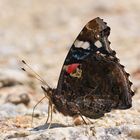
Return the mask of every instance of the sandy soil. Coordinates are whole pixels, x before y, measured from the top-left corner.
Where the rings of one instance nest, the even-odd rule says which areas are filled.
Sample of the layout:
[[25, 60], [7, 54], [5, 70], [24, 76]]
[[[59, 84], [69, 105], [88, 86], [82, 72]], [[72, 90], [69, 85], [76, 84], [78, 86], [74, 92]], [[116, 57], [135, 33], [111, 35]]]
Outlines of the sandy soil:
[[[52, 140], [56, 139], [61, 140], [92, 140], [96, 139], [101, 140], [123, 140], [140, 139], [140, 57], [140, 1], [138, 0], [129, 1], [123, 0], [110, 0], [106, 1], [102, 0], [90, 0], [86, 1], [82, 0], [74, 1], [76, 0], [63, 0], [59, 1], [55, 0], [11, 0], [0, 0], [0, 69], [0, 129], [1, 139], [25, 139], [30, 140], [48, 139]], [[48, 101], [46, 100], [39, 104], [34, 113], [33, 127], [31, 126], [32, 122], [32, 110], [34, 106], [44, 95], [40, 87], [40, 82], [34, 79], [31, 73], [26, 74], [19, 68], [22, 66], [20, 61], [23, 59], [27, 61], [33, 69], [45, 79], [51, 87], [56, 87], [60, 71], [66, 55], [72, 43], [83, 27], [88, 21], [98, 16], [104, 19], [111, 28], [111, 34], [109, 38], [112, 48], [117, 51], [117, 55], [125, 66], [127, 71], [131, 74], [131, 78], [137, 91], [133, 99], [133, 106], [131, 109], [123, 111], [118, 110], [110, 112], [103, 117], [97, 120], [92, 120], [94, 124], [88, 125], [83, 125], [75, 126], [71, 117], [65, 117], [59, 113], [53, 114], [53, 123], [51, 129], [47, 129], [48, 124], [45, 124], [47, 116], [48, 105]]]

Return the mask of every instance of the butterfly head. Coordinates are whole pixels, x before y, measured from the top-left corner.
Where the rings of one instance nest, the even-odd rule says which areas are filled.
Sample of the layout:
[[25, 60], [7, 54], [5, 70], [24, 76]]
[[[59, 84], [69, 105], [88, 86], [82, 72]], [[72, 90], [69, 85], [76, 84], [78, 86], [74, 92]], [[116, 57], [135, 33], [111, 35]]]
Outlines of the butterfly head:
[[48, 99], [51, 103], [52, 102], [52, 98], [54, 91], [52, 88], [47, 88], [49, 87], [46, 88], [45, 86], [41, 86], [42, 90], [43, 90], [45, 95]]

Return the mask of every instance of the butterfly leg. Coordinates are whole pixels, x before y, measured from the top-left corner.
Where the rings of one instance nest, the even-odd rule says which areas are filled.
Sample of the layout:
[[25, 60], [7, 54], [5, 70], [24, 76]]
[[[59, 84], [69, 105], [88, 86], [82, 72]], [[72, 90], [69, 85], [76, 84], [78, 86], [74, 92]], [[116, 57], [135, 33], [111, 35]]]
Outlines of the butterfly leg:
[[50, 116], [50, 104], [48, 104], [48, 114], [47, 119], [45, 124], [47, 124]]
[[84, 123], [84, 124], [88, 125], [86, 121], [82, 115], [81, 113], [79, 114], [82, 119]]
[[52, 121], [53, 108], [52, 104], [50, 104], [50, 111], [51, 109], [50, 114], [50, 121], [49, 125], [47, 129], [49, 129], [51, 127]]
[[[79, 116], [76, 116], [74, 117], [74, 123], [75, 125], [80, 125], [83, 124], [81, 121], [83, 121], [85, 125], [86, 124], [86, 125], [89, 125], [89, 124], [94, 124], [95, 122], [92, 122], [89, 118], [86, 117], [85, 119], [82, 115], [79, 114]], [[79, 118], [79, 117], [81, 117]], [[82, 118], [80, 119], [80, 118]], [[86, 120], [88, 120], [86, 121]], [[82, 119], [82, 120], [81, 120]], [[87, 122], [88, 121], [88, 122]]]
[[35, 108], [39, 105], [38, 104], [42, 102], [46, 97], [45, 96], [39, 101], [38, 102], [33, 108], [32, 117], [31, 125], [33, 128], [33, 121]]
[[79, 114], [73, 117], [74, 123], [76, 126], [79, 125], [86, 124], [87, 126], [87, 124], [83, 116]]
[[94, 124], [90, 119], [86, 117], [86, 118], [90, 124]]
[[[76, 108], [77, 108], [78, 114], [76, 114], [81, 117], [81, 119], [83, 120], [84, 124], [86, 124], [87, 125], [87, 123], [83, 116], [82, 116], [82, 114], [79, 109], [77, 104], [76, 104]], [[80, 124], [80, 123], [77, 123], [77, 124]], [[77, 116], [76, 117], [77, 118]], [[75, 123], [76, 123], [76, 122]]]
[[[78, 116], [75, 116], [74, 119], [76, 125], [77, 125], [81, 124], [80, 120], [78, 119], [79, 115], [83, 121], [84, 124], [88, 125], [89, 124], [93, 124], [93, 123], [90, 119], [86, 117], [84, 118], [80, 111], [78, 109], [79, 113], [78, 111]], [[87, 119], [88, 123], [86, 121]], [[85, 120], [85, 118], [86, 118], [86, 119]]]

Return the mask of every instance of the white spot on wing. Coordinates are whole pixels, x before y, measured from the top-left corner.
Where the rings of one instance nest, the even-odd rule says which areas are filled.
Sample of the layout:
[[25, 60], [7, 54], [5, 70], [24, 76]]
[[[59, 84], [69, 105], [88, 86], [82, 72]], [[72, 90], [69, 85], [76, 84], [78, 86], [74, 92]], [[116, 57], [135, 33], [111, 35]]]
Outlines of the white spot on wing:
[[76, 40], [74, 43], [74, 45], [76, 48], [80, 48], [83, 43], [83, 41]]
[[89, 42], [85, 41], [87, 42], [77, 40], [74, 42], [74, 46], [77, 48], [79, 48], [88, 49], [90, 46]]
[[96, 47], [101, 48], [102, 46], [101, 42], [99, 40], [95, 42]]
[[90, 47], [90, 46], [89, 42], [84, 42], [84, 45], [83, 43], [82, 48], [86, 49]]

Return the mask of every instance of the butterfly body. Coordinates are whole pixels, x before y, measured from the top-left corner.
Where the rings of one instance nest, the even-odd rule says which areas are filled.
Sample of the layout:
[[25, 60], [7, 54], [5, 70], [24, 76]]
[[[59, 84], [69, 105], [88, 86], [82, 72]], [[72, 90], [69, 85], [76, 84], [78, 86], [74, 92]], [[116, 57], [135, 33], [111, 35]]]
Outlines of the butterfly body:
[[57, 87], [56, 89], [49, 89], [52, 94], [48, 94], [51, 101], [54, 105], [56, 109], [60, 112], [65, 115], [72, 116], [72, 117], [80, 114], [87, 117], [94, 119], [102, 117], [105, 113], [109, 112], [113, 109], [129, 109], [132, 105], [132, 100], [133, 92], [131, 89], [131, 83], [128, 78], [129, 74], [125, 72], [124, 67], [119, 63], [119, 59], [116, 56], [116, 52], [110, 48], [110, 42], [108, 41], [108, 37], [110, 33], [110, 29], [107, 25], [101, 18], [96, 18], [91, 21], [85, 25], [85, 26], [74, 42], [65, 60], [64, 64], [62, 68]]

